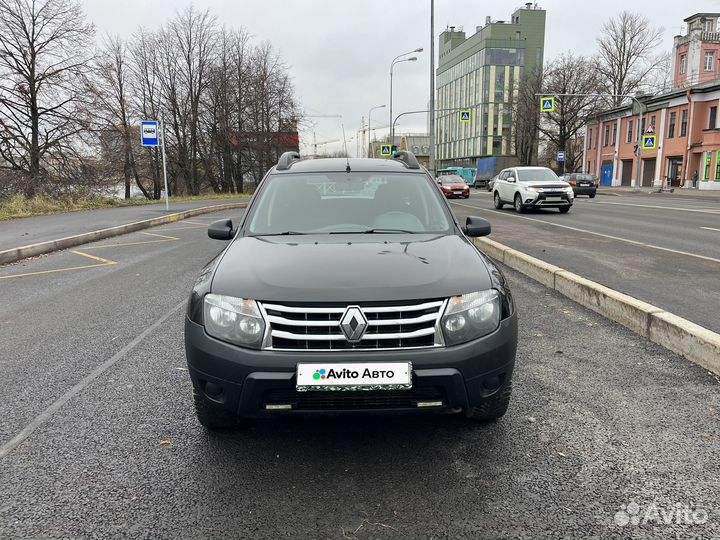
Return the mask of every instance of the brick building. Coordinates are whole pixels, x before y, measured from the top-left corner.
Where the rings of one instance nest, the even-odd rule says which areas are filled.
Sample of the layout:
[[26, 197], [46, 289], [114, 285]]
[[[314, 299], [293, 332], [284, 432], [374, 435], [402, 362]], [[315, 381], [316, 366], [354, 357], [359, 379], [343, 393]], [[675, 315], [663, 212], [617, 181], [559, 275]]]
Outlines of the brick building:
[[[635, 104], [604, 111], [586, 126], [583, 163], [585, 170], [599, 176], [602, 185], [633, 186], [638, 176], [637, 156], [638, 126], [641, 133], [653, 132], [657, 138], [657, 147], [652, 150], [643, 150], [640, 155], [640, 186], [659, 186], [667, 178], [670, 185], [720, 190], [720, 126], [717, 109], [720, 104], [720, 72], [718, 65], [720, 46], [720, 34], [717, 29], [720, 13], [700, 13], [686, 19], [687, 35], [675, 37], [673, 61], [673, 89], [658, 95], [637, 97], [642, 104], [643, 115]], [[698, 183], [691, 181], [697, 170]]]

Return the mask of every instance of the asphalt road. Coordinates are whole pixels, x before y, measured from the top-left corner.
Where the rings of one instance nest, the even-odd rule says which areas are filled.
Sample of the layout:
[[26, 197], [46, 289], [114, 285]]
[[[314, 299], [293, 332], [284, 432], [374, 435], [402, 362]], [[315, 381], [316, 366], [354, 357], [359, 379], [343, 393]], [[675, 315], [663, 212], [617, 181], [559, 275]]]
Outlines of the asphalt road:
[[483, 191], [473, 191], [470, 199], [452, 200], [452, 206], [462, 222], [468, 214], [490, 219], [493, 229], [490, 238], [528, 254], [655, 305], [720, 333], [720, 203], [695, 200], [663, 199], [662, 195], [644, 196], [578, 198], [569, 213], [563, 215], [552, 209], [544, 209], [519, 215], [509, 206], [501, 210], [494, 209], [491, 194]]
[[190, 209], [233, 202], [235, 199], [220, 199], [218, 200], [208, 200], [186, 203], [170, 203], [169, 211], [165, 211], [165, 201], [153, 204], [82, 211], [23, 218], [5, 221], [0, 221], [0, 251], [36, 243], [53, 240], [138, 221], [155, 218], [164, 215]]
[[204, 223], [226, 215], [208, 215], [0, 268], [0, 336], [0, 538], [306, 538], [310, 539], [469, 538], [720, 538], [720, 382], [702, 369], [510, 270], [506, 272], [515, 294], [521, 322], [515, 394], [508, 414], [497, 423], [475, 424], [456, 416], [323, 418], [285, 418], [248, 424], [239, 430], [211, 436], [198, 425], [192, 411], [182, 340], [184, 302], [199, 268], [224, 246], [206, 237]]

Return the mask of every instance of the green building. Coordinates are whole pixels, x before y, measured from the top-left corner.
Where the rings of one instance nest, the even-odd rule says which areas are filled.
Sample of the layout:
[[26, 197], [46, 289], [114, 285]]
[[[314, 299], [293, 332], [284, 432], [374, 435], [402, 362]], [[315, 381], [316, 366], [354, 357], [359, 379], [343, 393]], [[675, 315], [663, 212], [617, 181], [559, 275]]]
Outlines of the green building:
[[[468, 38], [463, 30], [450, 27], [439, 36], [439, 66], [437, 70], [437, 93], [436, 108], [440, 110], [436, 115], [436, 156], [438, 168], [455, 165], [474, 167], [478, 158], [492, 156], [506, 157], [505, 162], [512, 163], [514, 155], [513, 104], [522, 75], [537, 68], [542, 69], [543, 61], [546, 11], [531, 2], [513, 12], [509, 21], [492, 21], [487, 16], [485, 26], [475, 28], [477, 32]], [[461, 108], [471, 110], [470, 122], [461, 122], [458, 111], [441, 111]]]

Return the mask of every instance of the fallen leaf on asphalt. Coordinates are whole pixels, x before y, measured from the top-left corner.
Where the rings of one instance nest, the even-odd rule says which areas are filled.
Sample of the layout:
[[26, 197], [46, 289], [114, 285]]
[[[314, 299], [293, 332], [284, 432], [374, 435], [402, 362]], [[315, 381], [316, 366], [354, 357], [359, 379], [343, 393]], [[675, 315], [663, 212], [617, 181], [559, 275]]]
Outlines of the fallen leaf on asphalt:
[[531, 416], [527, 417], [528, 421], [532, 423], [536, 422], [537, 421], [535, 417]]
[[703, 433], [702, 436], [703, 439], [706, 440], [710, 440], [714, 437], [712, 435], [707, 433]]
[[558, 451], [557, 454], [563, 457], [567, 457], [565, 453], [561, 452]]
[[159, 444], [162, 446], [167, 447], [169, 447], [173, 444], [171, 440], [161, 440]]

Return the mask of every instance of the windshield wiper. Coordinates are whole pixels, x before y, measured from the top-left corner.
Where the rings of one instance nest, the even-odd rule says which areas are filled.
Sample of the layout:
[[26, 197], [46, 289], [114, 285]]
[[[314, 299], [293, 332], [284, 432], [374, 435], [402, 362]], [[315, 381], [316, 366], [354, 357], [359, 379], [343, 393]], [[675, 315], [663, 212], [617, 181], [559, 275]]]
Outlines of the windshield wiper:
[[256, 236], [272, 236], [297, 235], [304, 235], [308, 234], [308, 233], [296, 231], [283, 231], [285, 232], [273, 233], [264, 233], [253, 235]]
[[378, 228], [371, 229], [362, 230], [354, 231], [332, 231], [327, 234], [385, 234], [400, 233], [415, 234], [415, 231], [411, 231], [402, 229]]

